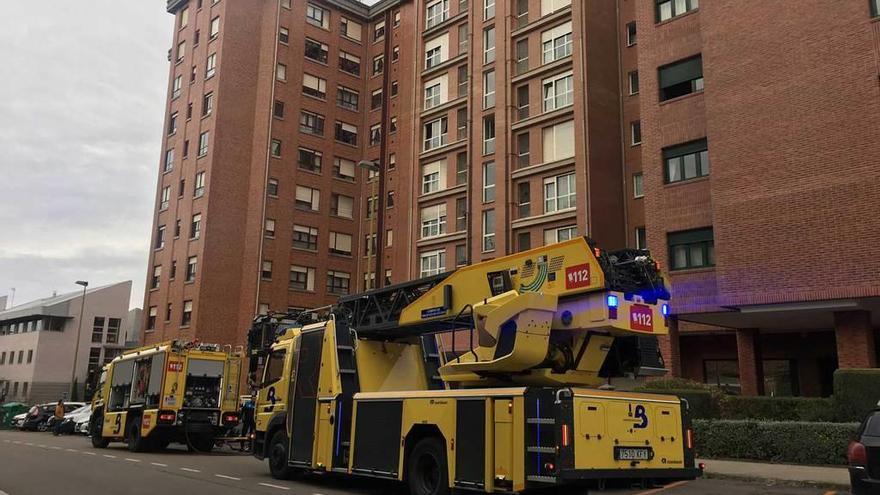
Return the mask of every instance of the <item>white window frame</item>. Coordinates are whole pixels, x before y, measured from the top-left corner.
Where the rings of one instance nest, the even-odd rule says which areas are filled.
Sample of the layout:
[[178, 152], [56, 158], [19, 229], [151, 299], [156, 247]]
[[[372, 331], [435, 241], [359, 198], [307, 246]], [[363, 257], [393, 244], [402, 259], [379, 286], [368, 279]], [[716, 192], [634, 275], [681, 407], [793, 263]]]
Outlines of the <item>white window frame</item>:
[[494, 161], [484, 162], [482, 166], [482, 199], [483, 203], [494, 202], [496, 195], [496, 184], [495, 175], [496, 169]]
[[633, 195], [634, 199], [643, 198], [644, 196], [644, 182], [643, 173], [639, 172], [640, 173], [633, 174]]
[[[544, 181], [544, 207], [545, 213], [552, 213], [572, 210], [576, 208], [576, 177], [574, 172], [569, 173], [547, 178]], [[560, 193], [563, 185], [567, 187], [567, 192]]]
[[571, 106], [574, 104], [574, 95], [573, 72], [571, 71], [547, 78], [542, 81], [543, 113], [550, 112]]
[[319, 211], [320, 201], [320, 190], [306, 186], [301, 185], [297, 185], [295, 192], [295, 203], [300, 202], [308, 202], [310, 205], [310, 211]]
[[446, 253], [445, 249], [426, 252], [420, 254], [420, 278], [423, 278], [440, 274], [446, 272]]
[[570, 21], [543, 32], [542, 33], [542, 61], [545, 65], [569, 56], [572, 54], [573, 45], [572, 30], [572, 22]]
[[446, 234], [447, 216], [446, 207], [446, 203], [440, 203], [440, 204], [428, 206], [421, 209], [420, 213], [421, 225], [421, 239], [434, 238]]
[[[495, 37], [496, 31], [495, 26], [491, 26], [483, 31], [483, 61], [484, 65], [494, 62], [496, 58], [496, 42]], [[493, 10], [494, 8], [494, 0], [493, 0]]]
[[483, 100], [483, 109], [487, 109], [495, 107], [496, 84], [496, 74], [495, 69], [484, 72], [483, 77], [483, 89], [484, 93]]
[[423, 141], [424, 145], [424, 151], [430, 151], [445, 146], [447, 143], [448, 129], [448, 121], [447, 117], [442, 117], [428, 122], [424, 124], [424, 137]]
[[422, 194], [429, 194], [446, 189], [446, 159], [426, 164], [422, 166]]
[[577, 237], [577, 225], [566, 226], [544, 230], [544, 244], [549, 245], [570, 240]]
[[[495, 210], [493, 209], [482, 211], [482, 241], [481, 246], [482, 252], [491, 252], [496, 249], [495, 238]], [[487, 228], [491, 216], [492, 224], [491, 229]]]
[[426, 29], [429, 29], [440, 24], [448, 19], [449, 15], [449, 0], [437, 0], [426, 4]]
[[311, 3], [307, 3], [305, 20], [309, 24], [325, 29], [329, 29], [329, 21], [330, 13], [329, 11]]

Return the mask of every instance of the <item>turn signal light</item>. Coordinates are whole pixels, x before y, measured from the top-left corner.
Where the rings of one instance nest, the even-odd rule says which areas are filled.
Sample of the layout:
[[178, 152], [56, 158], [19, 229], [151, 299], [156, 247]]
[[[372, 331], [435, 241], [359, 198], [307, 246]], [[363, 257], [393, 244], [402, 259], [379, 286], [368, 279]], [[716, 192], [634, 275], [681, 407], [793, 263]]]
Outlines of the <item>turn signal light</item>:
[[847, 454], [847, 458], [850, 465], [858, 465], [862, 466], [867, 465], [867, 455], [865, 446], [861, 443], [856, 441], [851, 441], [848, 447]]
[[239, 419], [237, 414], [232, 413], [228, 413], [223, 415], [223, 423], [226, 424], [238, 423]]
[[564, 447], [568, 447], [569, 445], [569, 428], [567, 424], [563, 424], [561, 430], [562, 442], [562, 446]]
[[158, 418], [158, 423], [167, 423], [169, 424], [174, 422], [176, 418], [176, 414], [173, 412], [165, 411], [159, 413]]

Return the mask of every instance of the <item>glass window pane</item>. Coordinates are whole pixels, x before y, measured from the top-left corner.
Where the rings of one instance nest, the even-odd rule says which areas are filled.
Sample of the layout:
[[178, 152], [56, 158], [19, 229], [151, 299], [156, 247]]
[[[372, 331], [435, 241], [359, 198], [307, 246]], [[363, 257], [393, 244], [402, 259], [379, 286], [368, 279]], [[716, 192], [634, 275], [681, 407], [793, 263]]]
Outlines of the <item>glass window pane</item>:
[[670, 158], [667, 162], [667, 176], [669, 182], [674, 182], [682, 180], [680, 169], [681, 163], [681, 157], [676, 157], [674, 158]]
[[705, 265], [703, 254], [703, 244], [694, 244], [689, 246], [690, 256], [690, 266], [695, 267], [699, 267]]
[[700, 152], [700, 175], [705, 176], [709, 174], [709, 165], [708, 152], [704, 150]]
[[683, 157], [684, 165], [684, 179], [691, 179], [697, 177], [697, 171], [696, 154], [688, 154]]
[[682, 268], [687, 266], [687, 246], [675, 246], [673, 249], [673, 260], [675, 268]]
[[659, 5], [660, 11], [660, 20], [662, 21], [668, 19], [672, 17], [672, 2], [670, 1]]
[[686, 0], [675, 0], [675, 8], [674, 10], [676, 15], [683, 14], [686, 10]]

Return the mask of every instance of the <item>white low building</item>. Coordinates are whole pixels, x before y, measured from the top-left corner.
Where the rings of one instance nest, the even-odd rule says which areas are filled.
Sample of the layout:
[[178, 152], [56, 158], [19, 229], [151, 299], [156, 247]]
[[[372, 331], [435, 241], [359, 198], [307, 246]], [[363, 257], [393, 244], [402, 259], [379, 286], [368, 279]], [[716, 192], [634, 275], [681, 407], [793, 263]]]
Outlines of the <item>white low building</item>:
[[[70, 392], [77, 332], [80, 321], [83, 293], [82, 290], [33, 301], [0, 311], [0, 399], [32, 403], [52, 401], [68, 397]], [[79, 350], [76, 362], [77, 399], [82, 400], [89, 375], [133, 344], [128, 341], [137, 330], [127, 327], [138, 322], [137, 313], [129, 314], [131, 280], [106, 286], [90, 288], [86, 291]]]

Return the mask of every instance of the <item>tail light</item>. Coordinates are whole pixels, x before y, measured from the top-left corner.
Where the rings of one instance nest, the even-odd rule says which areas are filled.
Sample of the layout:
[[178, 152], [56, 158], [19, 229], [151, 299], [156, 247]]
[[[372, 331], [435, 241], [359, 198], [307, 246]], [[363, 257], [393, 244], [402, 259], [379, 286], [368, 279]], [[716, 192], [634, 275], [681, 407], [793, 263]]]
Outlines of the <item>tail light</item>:
[[562, 446], [564, 447], [568, 447], [569, 445], [569, 427], [567, 424], [563, 424], [561, 430], [562, 442]]
[[865, 446], [861, 443], [857, 441], [851, 441], [848, 447], [847, 454], [847, 458], [850, 465], [867, 465], [867, 455]]
[[689, 449], [693, 449], [694, 447], [693, 430], [689, 428], [686, 431], [686, 448]]
[[233, 413], [227, 413], [225, 414], [224, 414], [222, 419], [224, 424], [236, 424], [239, 422], [239, 418], [237, 414]]
[[160, 411], [158, 415], [158, 423], [163, 424], [173, 424], [176, 419], [176, 414], [172, 411]]

